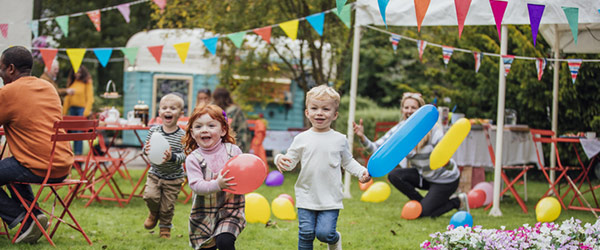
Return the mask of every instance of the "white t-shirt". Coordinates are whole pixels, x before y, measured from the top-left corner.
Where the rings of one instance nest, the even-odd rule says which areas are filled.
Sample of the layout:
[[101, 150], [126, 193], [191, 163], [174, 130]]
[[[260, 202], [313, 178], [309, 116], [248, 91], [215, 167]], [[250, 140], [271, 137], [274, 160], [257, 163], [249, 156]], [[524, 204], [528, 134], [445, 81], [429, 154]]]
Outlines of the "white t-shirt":
[[[358, 163], [352, 156], [346, 136], [332, 129], [326, 132], [315, 132], [311, 129], [297, 135], [294, 139], [290, 147], [285, 155], [291, 159], [290, 170], [297, 166], [297, 162], [301, 162], [302, 167], [295, 186], [296, 202], [297, 207], [312, 210], [320, 210], [343, 209], [343, 190], [341, 166], [352, 175], [359, 177], [363, 175], [367, 169]], [[280, 154], [275, 157], [275, 163], [282, 155]]]

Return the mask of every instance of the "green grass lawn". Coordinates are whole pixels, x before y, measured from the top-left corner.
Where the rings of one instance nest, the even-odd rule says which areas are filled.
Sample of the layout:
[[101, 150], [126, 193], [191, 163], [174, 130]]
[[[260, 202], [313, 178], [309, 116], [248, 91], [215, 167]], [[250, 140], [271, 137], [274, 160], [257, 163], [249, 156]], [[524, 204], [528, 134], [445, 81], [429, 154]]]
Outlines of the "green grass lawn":
[[[94, 203], [87, 208], [82, 207], [88, 200], [77, 199], [71, 208], [93, 242], [91, 248], [80, 234], [67, 226], [61, 225], [53, 240], [59, 249], [82, 249], [86, 248], [103, 249], [188, 249], [188, 229], [187, 222], [192, 202], [187, 204], [177, 203], [171, 240], [158, 239], [158, 228], [151, 231], [144, 229], [143, 222], [149, 212], [141, 198], [135, 198], [123, 208], [118, 207], [115, 202]], [[405, 220], [400, 217], [402, 206], [409, 200], [392, 186], [392, 194], [386, 201], [379, 203], [366, 203], [360, 201], [361, 192], [354, 177], [352, 188], [353, 198], [344, 200], [345, 209], [341, 210], [337, 230], [341, 232], [344, 249], [419, 249], [419, 244], [428, 239], [432, 232], [445, 231], [454, 210], [438, 218], [426, 218], [414, 220]], [[297, 249], [297, 221], [282, 221], [271, 215], [272, 225], [256, 224], [249, 224], [241, 234], [236, 243], [238, 249]], [[534, 207], [541, 195], [547, 188], [547, 184], [537, 181], [528, 181], [529, 200], [527, 204], [529, 214], [523, 213], [518, 205], [512, 197], [506, 196], [501, 203], [502, 217], [488, 217], [488, 212], [481, 208], [472, 210], [475, 225], [481, 225], [485, 228], [499, 228], [504, 225], [508, 229], [513, 229], [525, 224], [536, 224]], [[286, 173], [284, 184], [278, 187], [262, 186], [256, 191], [266, 197], [270, 202], [280, 194], [285, 193], [294, 196], [293, 186], [298, 173]], [[34, 245], [12, 245], [6, 237], [0, 237], [0, 249], [53, 249], [43, 237]], [[573, 217], [586, 222], [596, 222], [595, 218], [590, 212], [569, 210], [562, 212], [557, 222]], [[315, 240], [315, 249], [325, 249], [327, 245]], [[130, 170], [135, 179], [141, 174], [141, 170]], [[126, 192], [132, 189], [123, 183], [120, 184]], [[517, 190], [522, 194], [523, 188], [517, 185]], [[375, 181], [386, 181], [383, 177]], [[108, 194], [108, 188], [103, 194]]]

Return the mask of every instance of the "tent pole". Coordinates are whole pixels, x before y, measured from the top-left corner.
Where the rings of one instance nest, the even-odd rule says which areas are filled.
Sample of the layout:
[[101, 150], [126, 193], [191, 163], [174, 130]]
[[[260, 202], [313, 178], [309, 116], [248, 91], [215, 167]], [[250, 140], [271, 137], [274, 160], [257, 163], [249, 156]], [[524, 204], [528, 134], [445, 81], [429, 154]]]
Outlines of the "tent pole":
[[[554, 58], [557, 60], [554, 62], [553, 87], [552, 112], [552, 117], [551, 128], [556, 137], [557, 132], [558, 106], [558, 101], [559, 79], [560, 63], [558, 60], [560, 57], [560, 32], [557, 24], [554, 24], [555, 34], [553, 51], [554, 49]], [[554, 157], [555, 153], [555, 148], [551, 146], [550, 168], [554, 169], [556, 165], [556, 158]], [[555, 179], [555, 171], [551, 169], [550, 174], [550, 178], [553, 183]]]
[[[489, 215], [492, 216], [503, 216], [499, 205], [500, 199], [500, 188], [502, 179], [501, 176], [502, 167], [503, 141], [504, 116], [505, 108], [505, 97], [506, 81], [504, 73], [504, 65], [502, 57], [499, 58], [499, 73], [498, 96], [497, 119], [495, 156], [494, 177], [494, 190], [493, 205]], [[506, 25], [501, 25], [501, 38], [500, 55], [507, 55], [508, 30]]]
[[[353, 124], [352, 124], [355, 118], [356, 98], [359, 64], [360, 40], [361, 39], [360, 34], [362, 28], [360, 24], [355, 24], [354, 29], [352, 66], [351, 67], [351, 78], [349, 107], [349, 111], [347, 133], [347, 137], [349, 144], [350, 152], [353, 152], [353, 143], [354, 139]], [[346, 171], [344, 179], [344, 198], [353, 198], [350, 191], [351, 179], [351, 175]]]

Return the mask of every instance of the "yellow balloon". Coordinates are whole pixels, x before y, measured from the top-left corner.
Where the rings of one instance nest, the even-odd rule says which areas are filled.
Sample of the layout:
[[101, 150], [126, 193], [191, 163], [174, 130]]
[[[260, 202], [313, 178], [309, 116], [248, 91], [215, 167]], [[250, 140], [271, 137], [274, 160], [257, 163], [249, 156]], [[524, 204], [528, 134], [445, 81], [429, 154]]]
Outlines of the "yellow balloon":
[[554, 197], [545, 197], [539, 201], [535, 208], [537, 221], [540, 222], [552, 222], [556, 220], [559, 216], [561, 212], [561, 206], [558, 200]]
[[447, 164], [450, 159], [455, 152], [471, 130], [471, 125], [469, 121], [465, 118], [461, 118], [450, 128], [441, 140], [435, 147], [430, 155], [430, 168], [433, 170], [437, 169]]
[[361, 201], [369, 202], [373, 202], [375, 203], [384, 201], [389, 197], [391, 193], [391, 189], [389, 185], [385, 182], [376, 182], [369, 187], [362, 195], [361, 197]]
[[249, 193], [245, 195], [245, 215], [247, 222], [252, 223], [261, 223], [265, 224], [269, 221], [271, 212], [268, 201], [265, 197], [257, 193]]
[[290, 200], [282, 197], [277, 197], [272, 201], [271, 205], [273, 213], [277, 218], [284, 220], [295, 220], [296, 218], [296, 212], [294, 207]]

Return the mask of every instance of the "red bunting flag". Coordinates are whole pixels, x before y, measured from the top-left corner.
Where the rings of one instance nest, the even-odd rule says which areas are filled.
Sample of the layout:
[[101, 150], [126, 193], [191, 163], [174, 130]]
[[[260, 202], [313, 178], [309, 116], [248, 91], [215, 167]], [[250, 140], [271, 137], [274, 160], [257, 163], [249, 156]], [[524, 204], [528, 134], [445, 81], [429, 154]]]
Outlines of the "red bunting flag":
[[419, 33], [420, 31], [421, 25], [426, 14], [428, 7], [430, 3], [430, 0], [414, 0], [415, 9], [416, 13], [418, 29]]
[[100, 10], [93, 10], [95, 11], [90, 11], [86, 13], [94, 25], [97, 31], [99, 32], [101, 29], [101, 17]]
[[147, 47], [150, 52], [153, 56], [159, 65], [160, 63], [163, 50], [163, 45], [158, 45], [160, 46], [151, 46]]
[[576, 80], [578, 73], [579, 70], [582, 63], [582, 59], [568, 59], [568, 65], [571, 75], [573, 85], [574, 84]]
[[480, 67], [481, 63], [483, 59], [483, 53], [479, 52], [473, 52], [473, 53], [475, 60], [475, 69], [476, 73], [477, 73]]
[[455, 9], [456, 9], [458, 25], [459, 37], [460, 39], [463, 29], [465, 20], [471, 4], [471, 0], [455, 0]]
[[422, 56], [424, 52], [424, 50], [427, 45], [427, 41], [421, 40], [417, 40], [417, 44], [418, 48], [419, 56], [420, 61], [422, 61]]
[[46, 48], [40, 48], [39, 50], [42, 56], [42, 58], [46, 67], [48, 71], [50, 71], [52, 63], [58, 51], [58, 49]]
[[166, 0], [153, 0], [153, 1], [161, 10], [162, 12], [166, 6]]
[[508, 74], [511, 68], [511, 66], [514, 60], [515, 56], [513, 55], [502, 55], [503, 64], [505, 69], [504, 76], [506, 77]]
[[0, 32], [1, 32], [3, 37], [6, 38], [7, 38], [8, 26], [8, 24], [7, 24], [3, 23], [5, 24], [0, 24]]
[[442, 49], [443, 55], [443, 59], [446, 69], [453, 52], [454, 48], [450, 46], [444, 46], [443, 44]]
[[270, 43], [271, 33], [272, 27], [270, 26], [266, 26], [268, 27], [257, 28], [252, 31], [257, 34], [263, 38], [263, 40], [267, 42], [268, 43]]
[[536, 64], [535, 64], [537, 72], [537, 76], [538, 80], [541, 80], [543, 73], [543, 72], [545, 68], [547, 63], [547, 59], [545, 58], [536, 58]]

